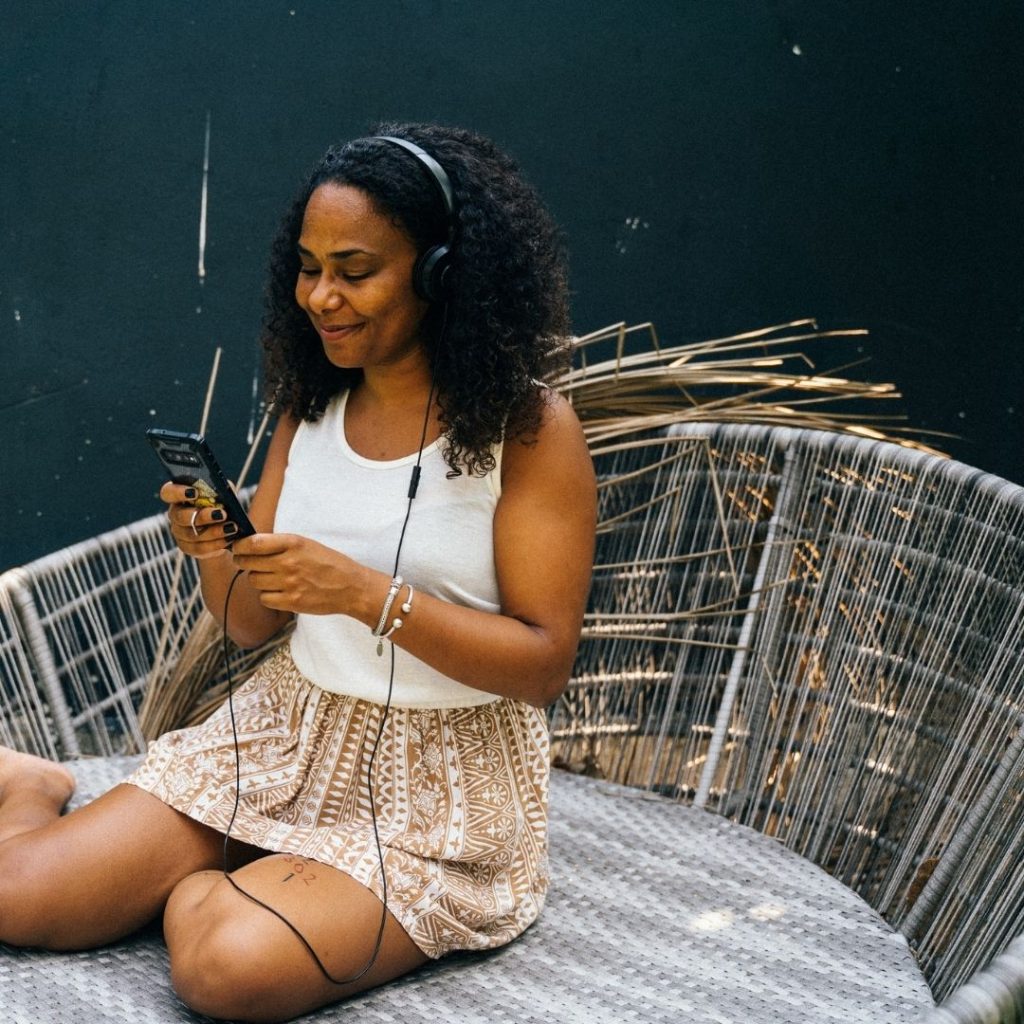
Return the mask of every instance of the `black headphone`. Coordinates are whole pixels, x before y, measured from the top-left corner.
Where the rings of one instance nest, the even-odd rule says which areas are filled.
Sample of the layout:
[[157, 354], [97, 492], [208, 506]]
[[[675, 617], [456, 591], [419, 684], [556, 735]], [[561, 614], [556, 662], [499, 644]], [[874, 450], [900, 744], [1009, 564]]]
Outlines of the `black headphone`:
[[444, 203], [446, 213], [447, 235], [445, 242], [429, 248], [418, 257], [413, 269], [412, 283], [416, 294], [427, 301], [434, 303], [444, 302], [450, 293], [451, 247], [454, 231], [454, 197], [451, 182], [441, 165], [430, 155], [417, 145], [405, 139], [392, 136], [373, 136], [372, 139], [389, 142], [400, 147], [412, 155], [426, 171], [436, 186]]

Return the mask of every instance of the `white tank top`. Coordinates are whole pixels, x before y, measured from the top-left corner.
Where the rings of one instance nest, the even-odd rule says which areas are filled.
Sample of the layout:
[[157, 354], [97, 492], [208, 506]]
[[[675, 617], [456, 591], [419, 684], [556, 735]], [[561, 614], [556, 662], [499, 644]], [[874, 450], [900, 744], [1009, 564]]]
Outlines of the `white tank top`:
[[[330, 402], [323, 417], [315, 423], [301, 422], [292, 441], [274, 525], [275, 532], [303, 535], [342, 552], [364, 565], [391, 575], [402, 523], [406, 513], [409, 482], [416, 455], [388, 461], [368, 460], [349, 448], [343, 427], [348, 390]], [[495, 613], [500, 609], [493, 553], [493, 518], [500, 492], [500, 446], [495, 450], [496, 468], [483, 478], [464, 473], [449, 480], [440, 438], [423, 451], [420, 482], [412, 508], [397, 572], [417, 590], [456, 604]], [[381, 657], [376, 652], [378, 641], [366, 625], [348, 616], [298, 614], [291, 642], [292, 657], [301, 673], [322, 689], [380, 703], [386, 701], [390, 664], [387, 640]], [[431, 708], [476, 706], [499, 699], [496, 695], [458, 683], [396, 646], [393, 706]]]

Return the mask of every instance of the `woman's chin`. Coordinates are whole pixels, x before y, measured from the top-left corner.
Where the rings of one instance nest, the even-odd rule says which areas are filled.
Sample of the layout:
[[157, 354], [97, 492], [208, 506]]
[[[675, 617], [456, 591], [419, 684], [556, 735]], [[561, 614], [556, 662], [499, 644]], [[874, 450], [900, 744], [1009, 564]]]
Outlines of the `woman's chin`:
[[324, 344], [323, 349], [325, 357], [330, 364], [338, 369], [351, 370], [360, 369], [362, 364], [353, 354], [340, 351], [335, 347]]

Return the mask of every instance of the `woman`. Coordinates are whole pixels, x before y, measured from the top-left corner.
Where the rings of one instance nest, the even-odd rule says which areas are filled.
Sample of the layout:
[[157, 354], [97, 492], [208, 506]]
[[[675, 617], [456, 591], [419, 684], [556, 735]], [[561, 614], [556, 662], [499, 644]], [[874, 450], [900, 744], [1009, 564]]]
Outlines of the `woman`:
[[[327, 152], [300, 192], [274, 243], [264, 332], [268, 390], [279, 416], [249, 516], [259, 532], [235, 543], [223, 509], [197, 507], [193, 490], [170, 482], [162, 488], [174, 539], [199, 565], [205, 602], [240, 645], [259, 645], [295, 617], [294, 636], [206, 724], [162, 737], [130, 780], [86, 807], [59, 818], [74, 782], [60, 766], [9, 751], [0, 756], [0, 942], [60, 949], [88, 948], [124, 936], [162, 912], [174, 986], [187, 1005], [217, 1018], [282, 1021], [388, 980], [455, 949], [483, 949], [509, 942], [537, 918], [546, 892], [547, 745], [543, 710], [565, 686], [578, 642], [593, 550], [596, 491], [586, 443], [570, 406], [541, 383], [563, 353], [568, 330], [565, 277], [550, 221], [510, 160], [486, 140], [465, 131], [407, 124]], [[421, 468], [414, 500], [407, 497], [413, 465]]]

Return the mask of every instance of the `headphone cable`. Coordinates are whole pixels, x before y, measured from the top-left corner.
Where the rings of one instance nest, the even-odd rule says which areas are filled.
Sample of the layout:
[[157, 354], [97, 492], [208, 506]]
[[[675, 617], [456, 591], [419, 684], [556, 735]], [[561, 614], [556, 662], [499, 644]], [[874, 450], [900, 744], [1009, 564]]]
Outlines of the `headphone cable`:
[[[242, 888], [228, 872], [228, 849], [231, 831], [239, 809], [241, 783], [240, 774], [240, 754], [233, 702], [233, 678], [230, 666], [229, 638], [227, 628], [229, 603], [235, 585], [244, 570], [236, 570], [225, 595], [222, 638], [224, 663], [228, 689], [228, 705], [235, 756], [236, 783], [233, 810], [224, 836], [223, 853], [223, 875], [235, 890], [252, 902], [268, 911], [289, 927], [310, 954], [323, 976], [334, 985], [347, 985], [358, 981], [370, 971], [379, 955], [387, 918], [387, 880], [378, 828], [373, 787], [373, 767], [391, 705], [395, 670], [395, 646], [390, 644], [390, 667], [387, 696], [367, 767], [367, 784], [372, 823], [381, 877], [382, 895], [382, 911], [373, 952], [364, 967], [352, 977], [339, 979], [332, 976], [306, 937], [285, 915]], [[418, 489], [423, 455], [435, 388], [434, 360], [432, 364], [431, 380], [416, 461], [412, 470], [407, 496], [407, 506], [395, 555], [393, 577], [397, 576], [400, 557], [411, 512], [412, 503]], [[444, 337], [447, 324], [447, 305], [445, 303], [440, 338]]]
[[[231, 833], [239, 808], [241, 783], [240, 778], [240, 753], [233, 702], [233, 678], [230, 667], [227, 626], [227, 613], [232, 590], [244, 570], [238, 570], [232, 579], [225, 599], [223, 639], [223, 654], [228, 686], [228, 704], [235, 755], [236, 782], [233, 809], [224, 837], [223, 852], [223, 876], [235, 890], [250, 901], [268, 911], [284, 923], [295, 935], [306, 949], [322, 974], [331, 984], [342, 985], [354, 983], [363, 977], [372, 967], [378, 956], [386, 923], [387, 905], [387, 885], [371, 785], [369, 789], [373, 829], [381, 872], [383, 891], [381, 920], [372, 954], [363, 968], [350, 978], [336, 978], [331, 975], [311, 944], [295, 924], [282, 913], [241, 887], [228, 871], [228, 850]], [[387, 702], [371, 755], [368, 768], [368, 784], [372, 781], [373, 763], [382, 734], [384, 723], [390, 703], [394, 668], [394, 649], [392, 645], [391, 658], [392, 663]]]

